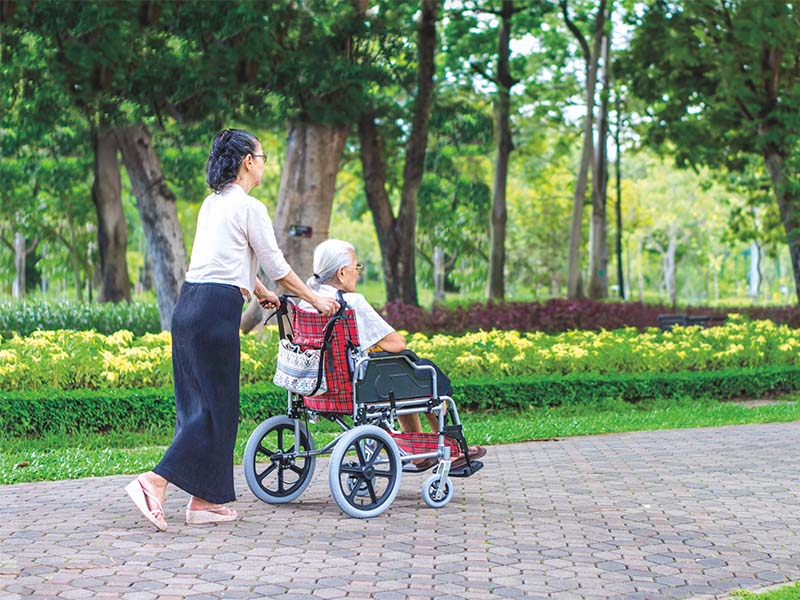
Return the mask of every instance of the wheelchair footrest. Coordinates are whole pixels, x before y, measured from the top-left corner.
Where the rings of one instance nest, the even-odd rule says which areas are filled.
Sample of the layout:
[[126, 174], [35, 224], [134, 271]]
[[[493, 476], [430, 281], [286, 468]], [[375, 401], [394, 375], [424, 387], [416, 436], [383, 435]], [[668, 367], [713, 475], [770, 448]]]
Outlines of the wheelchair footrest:
[[[419, 454], [432, 452], [436, 452], [438, 448], [439, 438], [437, 433], [419, 432], [417, 433], [393, 433], [391, 434], [398, 447], [408, 454]], [[458, 443], [445, 435], [445, 444], [450, 447], [451, 458], [455, 458], [461, 455], [461, 451]]]
[[474, 460], [469, 463], [458, 469], [452, 469], [448, 472], [450, 477], [459, 478], [464, 478], [469, 477], [478, 472], [485, 465], [480, 461]]

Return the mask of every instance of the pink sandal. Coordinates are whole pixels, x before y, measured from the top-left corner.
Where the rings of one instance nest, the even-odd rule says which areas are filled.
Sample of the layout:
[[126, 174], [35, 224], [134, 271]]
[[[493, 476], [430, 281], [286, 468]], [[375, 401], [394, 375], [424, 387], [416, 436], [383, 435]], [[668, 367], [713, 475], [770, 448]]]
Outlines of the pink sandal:
[[[167, 530], [167, 526], [162, 505], [144, 486], [138, 477], [125, 487], [125, 490], [136, 506], [141, 512], [158, 530], [163, 532]], [[151, 509], [148, 503], [148, 498], [150, 503], [155, 505], [156, 509]]]
[[186, 524], [205, 524], [221, 522], [227, 522], [235, 520], [238, 516], [236, 510], [227, 507], [223, 505], [215, 508], [194, 510], [187, 507], [186, 512]]

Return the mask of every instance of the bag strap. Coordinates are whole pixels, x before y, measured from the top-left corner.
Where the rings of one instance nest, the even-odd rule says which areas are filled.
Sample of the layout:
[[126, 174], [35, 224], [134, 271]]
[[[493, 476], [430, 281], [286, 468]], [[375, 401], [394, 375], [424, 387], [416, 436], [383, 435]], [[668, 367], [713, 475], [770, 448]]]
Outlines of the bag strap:
[[324, 327], [323, 341], [320, 348], [320, 358], [319, 362], [316, 386], [309, 395], [313, 396], [321, 386], [326, 356], [329, 345], [332, 338], [336, 323], [346, 318], [346, 310], [348, 306], [344, 298], [341, 290], [337, 290], [336, 299], [340, 306], [339, 310], [329, 320]]

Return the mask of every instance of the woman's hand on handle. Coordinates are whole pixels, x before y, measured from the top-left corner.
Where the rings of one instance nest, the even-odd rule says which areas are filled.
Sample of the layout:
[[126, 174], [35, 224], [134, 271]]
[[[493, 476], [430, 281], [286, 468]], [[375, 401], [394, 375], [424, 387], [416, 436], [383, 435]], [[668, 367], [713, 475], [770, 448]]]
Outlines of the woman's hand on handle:
[[261, 281], [257, 279], [254, 291], [255, 298], [261, 306], [266, 309], [280, 307], [280, 301], [277, 295], [273, 292], [267, 289]]

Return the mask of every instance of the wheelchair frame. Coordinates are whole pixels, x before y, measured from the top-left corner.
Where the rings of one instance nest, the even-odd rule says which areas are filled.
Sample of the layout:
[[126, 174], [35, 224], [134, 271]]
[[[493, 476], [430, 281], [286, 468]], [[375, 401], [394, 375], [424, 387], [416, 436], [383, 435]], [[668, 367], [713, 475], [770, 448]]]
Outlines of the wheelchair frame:
[[[287, 391], [287, 414], [268, 418], [255, 429], [248, 440], [244, 457], [245, 478], [251, 490], [259, 499], [272, 504], [288, 503], [299, 497], [310, 484], [318, 456], [331, 454], [328, 472], [331, 494], [341, 510], [352, 517], [363, 518], [378, 516], [390, 506], [398, 492], [405, 466], [410, 469], [412, 461], [436, 457], [440, 461], [422, 485], [423, 500], [433, 508], [443, 507], [452, 499], [454, 488], [451, 477], [469, 477], [483, 467], [483, 463], [469, 458], [456, 405], [451, 397], [438, 395], [437, 373], [432, 366], [414, 364], [415, 355], [410, 351], [395, 354], [377, 353], [357, 358], [352, 375], [352, 428], [344, 421], [345, 413], [315, 411], [307, 406], [302, 396]], [[414, 434], [428, 439], [437, 436], [435, 448], [421, 452], [409, 452], [399, 447], [395, 438], [403, 435], [395, 430], [397, 415], [435, 413], [439, 424], [438, 433]], [[337, 424], [343, 430], [321, 449], [316, 448], [308, 424], [317, 422], [321, 416]], [[402, 371], [427, 376], [416, 380], [430, 383], [430, 394], [417, 395], [412, 386], [399, 384]], [[467, 457], [467, 464], [457, 472], [452, 470], [451, 451], [454, 446]], [[370, 383], [368, 377], [382, 383], [385, 392], [382, 396], [376, 389], [364, 387]], [[347, 306], [341, 299], [342, 309], [332, 319], [340, 318]], [[291, 438], [290, 444], [284, 441], [287, 432]], [[286, 297], [281, 297], [282, 305], [286, 308]], [[456, 440], [448, 445], [446, 437]]]

